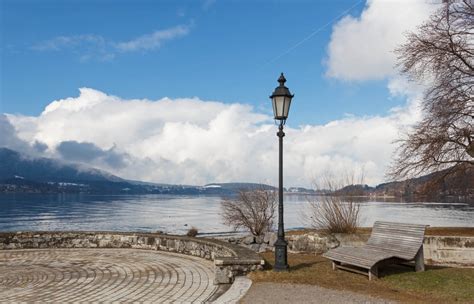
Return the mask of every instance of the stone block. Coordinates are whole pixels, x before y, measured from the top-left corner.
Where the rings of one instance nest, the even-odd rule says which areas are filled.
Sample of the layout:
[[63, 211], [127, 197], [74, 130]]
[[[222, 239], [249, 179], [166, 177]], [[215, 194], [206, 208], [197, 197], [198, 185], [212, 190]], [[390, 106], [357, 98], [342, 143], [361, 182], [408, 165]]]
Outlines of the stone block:
[[246, 245], [252, 244], [255, 243], [255, 237], [253, 236], [248, 236], [244, 238], [243, 237], [242, 243]]
[[81, 245], [82, 241], [83, 240], [78, 239], [74, 239], [73, 238], [72, 243], [74, 246], [78, 246]]
[[370, 235], [368, 234], [353, 234], [339, 233], [335, 233], [334, 236], [341, 247], [357, 247], [362, 246], [366, 244], [368, 240]]
[[264, 243], [264, 236], [260, 235], [262, 236], [256, 236], [255, 239], [255, 243], [260, 244]]
[[233, 279], [233, 275], [231, 270], [230, 267], [216, 266], [215, 269], [215, 273], [214, 284], [228, 284], [232, 283]]
[[264, 244], [261, 244], [259, 249], [258, 252], [259, 253], [267, 252], [268, 251], [272, 251], [274, 247], [272, 247], [267, 244], [263, 243]]
[[105, 247], [109, 247], [109, 242], [108, 240], [100, 239], [98, 245], [98, 247], [102, 248]]
[[278, 238], [276, 233], [271, 233], [270, 237], [269, 235], [269, 240], [268, 245], [272, 247], [273, 247]]
[[155, 238], [153, 237], [147, 237], [147, 245], [151, 246], [155, 245]]
[[245, 246], [255, 252], [259, 252], [261, 245], [259, 244], [251, 244], [247, 246]]
[[308, 234], [288, 236], [288, 240], [289, 246], [289, 250], [296, 252], [307, 252], [316, 253], [320, 254], [325, 252], [332, 248], [339, 246], [339, 243], [335, 237], [330, 235], [320, 235], [316, 233], [306, 233]]
[[275, 233], [268, 231], [270, 232], [266, 232], [264, 235], [263, 242], [268, 244], [270, 242], [270, 238], [272, 234], [273, 234]]

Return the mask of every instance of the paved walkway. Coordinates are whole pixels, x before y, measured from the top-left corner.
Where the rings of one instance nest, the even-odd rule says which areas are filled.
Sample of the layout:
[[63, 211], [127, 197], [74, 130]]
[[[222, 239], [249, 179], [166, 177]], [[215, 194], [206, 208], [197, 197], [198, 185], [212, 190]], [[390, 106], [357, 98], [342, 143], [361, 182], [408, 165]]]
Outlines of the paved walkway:
[[395, 303], [390, 301], [356, 293], [348, 291], [333, 290], [313, 285], [293, 284], [271, 283], [257, 283], [252, 285], [249, 291], [242, 300], [241, 303], [249, 303], [256, 304], [261, 303], [284, 304], [288, 303], [295, 304], [323, 303], [338, 304], [356, 303], [365, 304], [382, 304]]
[[107, 302], [117, 301], [122, 302], [157, 302], [164, 303], [176, 301], [181, 302], [204, 302], [211, 298], [217, 291], [217, 287], [213, 283], [213, 263], [200, 258], [162, 252], [128, 249], [47, 249], [43, 250], [16, 250], [0, 251], [0, 302], [75, 302], [84, 301]]

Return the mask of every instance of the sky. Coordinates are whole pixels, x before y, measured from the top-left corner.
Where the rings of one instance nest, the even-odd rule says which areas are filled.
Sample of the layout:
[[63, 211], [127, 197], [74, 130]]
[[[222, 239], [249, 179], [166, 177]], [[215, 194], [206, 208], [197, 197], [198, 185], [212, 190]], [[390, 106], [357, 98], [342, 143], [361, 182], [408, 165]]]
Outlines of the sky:
[[325, 173], [340, 176], [348, 172], [363, 172], [366, 183], [374, 185], [386, 180], [385, 175], [396, 147], [395, 140], [421, 117], [419, 107], [423, 85], [411, 82], [398, 74], [394, 49], [402, 43], [407, 32], [416, 30], [439, 5], [434, 1], [421, 0], [223, 1], [144, 1], [106, 0], [64, 1], [0, 0], [0, 17], [1, 52], [0, 93], [0, 145], [19, 150], [29, 155], [56, 158], [65, 162], [78, 162], [102, 169], [126, 178], [169, 183], [198, 184], [239, 181], [276, 183], [278, 149], [269, 96], [277, 85], [278, 75], [284, 71], [290, 92], [295, 93], [286, 127], [285, 148], [285, 186], [310, 186]]

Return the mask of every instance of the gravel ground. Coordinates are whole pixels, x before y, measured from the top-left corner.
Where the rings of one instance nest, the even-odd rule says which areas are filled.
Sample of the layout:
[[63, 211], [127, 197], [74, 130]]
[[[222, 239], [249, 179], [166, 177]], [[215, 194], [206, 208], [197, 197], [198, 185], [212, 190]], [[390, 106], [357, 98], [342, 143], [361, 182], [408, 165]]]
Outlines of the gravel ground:
[[380, 303], [396, 303], [386, 300], [372, 297], [347, 291], [332, 290], [313, 285], [292, 284], [270, 283], [254, 283], [248, 292], [242, 300], [241, 303], [289, 303], [293, 304], [300, 303]]

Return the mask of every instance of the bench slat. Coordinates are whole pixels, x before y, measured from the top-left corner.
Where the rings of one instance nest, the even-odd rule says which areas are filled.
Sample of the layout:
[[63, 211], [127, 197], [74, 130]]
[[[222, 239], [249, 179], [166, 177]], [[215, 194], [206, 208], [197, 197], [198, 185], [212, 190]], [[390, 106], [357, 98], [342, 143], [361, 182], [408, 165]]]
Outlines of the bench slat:
[[324, 256], [331, 259], [346, 263], [355, 265], [366, 268], [369, 268], [375, 264], [382, 259], [388, 258], [392, 256], [392, 253], [382, 251], [377, 249], [361, 247], [341, 247], [328, 251]]

